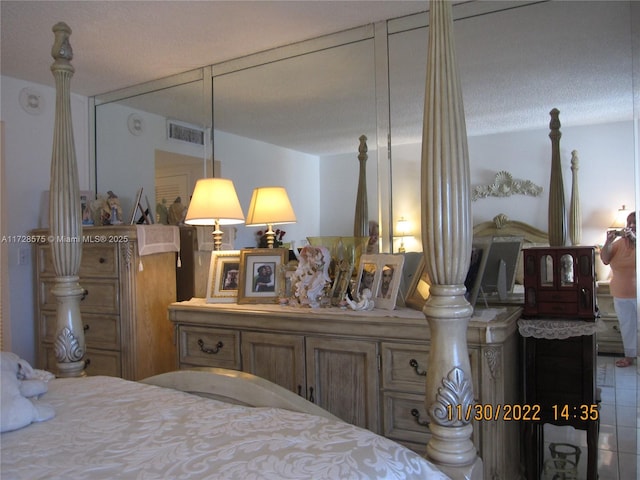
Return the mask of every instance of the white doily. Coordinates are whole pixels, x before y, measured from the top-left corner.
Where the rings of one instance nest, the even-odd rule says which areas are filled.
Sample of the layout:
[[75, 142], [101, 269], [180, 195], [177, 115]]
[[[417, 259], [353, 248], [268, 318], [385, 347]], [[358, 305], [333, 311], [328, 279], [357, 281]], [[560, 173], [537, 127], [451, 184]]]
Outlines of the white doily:
[[602, 321], [591, 322], [579, 320], [538, 319], [518, 319], [519, 333], [524, 337], [529, 337], [549, 339], [563, 339], [585, 335], [592, 335], [597, 332], [601, 332], [606, 329]]

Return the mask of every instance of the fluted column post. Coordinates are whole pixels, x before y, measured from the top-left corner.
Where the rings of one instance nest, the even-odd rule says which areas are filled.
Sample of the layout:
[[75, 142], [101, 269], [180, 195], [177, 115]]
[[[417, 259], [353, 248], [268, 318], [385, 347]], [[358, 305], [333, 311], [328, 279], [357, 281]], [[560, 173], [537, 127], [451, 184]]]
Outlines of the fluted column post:
[[366, 163], [368, 156], [367, 138], [364, 134], [359, 137], [359, 153], [358, 157], [359, 163], [359, 175], [356, 202], [354, 225], [354, 237], [369, 237], [369, 231], [368, 206], [366, 176]]
[[460, 83], [455, 58], [451, 5], [449, 1], [431, 0], [430, 5], [430, 20], [422, 152], [422, 238], [427, 270], [431, 280], [430, 296], [423, 309], [430, 328], [431, 342], [427, 374], [425, 404], [430, 417], [431, 436], [426, 449], [426, 456], [453, 478], [482, 478], [482, 465], [471, 439], [473, 429], [469, 418], [465, 414], [474, 402], [472, 379], [467, 344], [466, 331], [473, 309], [466, 299], [464, 281], [469, 267], [472, 244], [472, 222], [470, 214], [470, 179], [466, 128]]
[[560, 152], [560, 142], [561, 134], [560, 129], [559, 110], [554, 108], [550, 113], [551, 118], [549, 136], [551, 140], [552, 150], [551, 168], [549, 194], [548, 215], [548, 233], [550, 246], [564, 246], [566, 242], [566, 236], [567, 232], [564, 190]]
[[581, 214], [579, 194], [578, 179], [579, 160], [577, 151], [573, 149], [571, 161], [572, 181], [572, 187], [570, 203], [569, 222], [569, 234], [572, 245], [580, 245], [582, 232], [581, 219]]
[[84, 375], [84, 366], [85, 342], [79, 304], [83, 294], [78, 275], [82, 250], [81, 212], [78, 175], [72, 124], [70, 96], [70, 80], [74, 73], [74, 69], [70, 62], [74, 55], [68, 40], [72, 30], [64, 23], [60, 22], [53, 27], [55, 38], [51, 53], [54, 60], [51, 68], [56, 84], [56, 105], [51, 166], [50, 194], [49, 199], [49, 217], [53, 263], [56, 274], [55, 282], [52, 292], [57, 301], [57, 323], [54, 349], [57, 362], [58, 376], [67, 377]]

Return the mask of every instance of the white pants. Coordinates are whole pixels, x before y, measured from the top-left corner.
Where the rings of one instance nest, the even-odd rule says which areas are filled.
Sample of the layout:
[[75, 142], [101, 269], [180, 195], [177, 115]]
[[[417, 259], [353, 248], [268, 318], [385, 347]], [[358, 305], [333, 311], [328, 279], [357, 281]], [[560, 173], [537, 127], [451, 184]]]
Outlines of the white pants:
[[614, 298], [614, 307], [619, 321], [621, 334], [623, 342], [625, 357], [635, 358], [637, 355], [638, 329], [637, 302], [635, 298]]

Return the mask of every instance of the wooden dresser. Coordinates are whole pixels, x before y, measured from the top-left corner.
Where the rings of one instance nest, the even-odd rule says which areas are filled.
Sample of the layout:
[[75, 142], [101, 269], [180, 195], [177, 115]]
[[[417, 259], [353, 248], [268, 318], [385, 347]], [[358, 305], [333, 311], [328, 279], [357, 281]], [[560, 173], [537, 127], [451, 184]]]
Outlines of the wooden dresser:
[[599, 331], [596, 336], [598, 353], [607, 353], [624, 355], [624, 351], [618, 319], [615, 312], [612, 298], [609, 288], [609, 282], [599, 281], [597, 284], [597, 301], [600, 319], [603, 325], [603, 331]]
[[[423, 454], [430, 435], [424, 403], [425, 381], [430, 343], [429, 327], [422, 313], [408, 309], [385, 311], [356, 312], [334, 308], [315, 310], [267, 305], [206, 304], [202, 298], [171, 304], [169, 313], [178, 330], [178, 359], [180, 368], [205, 367], [220, 367], [246, 371], [270, 380], [304, 396], [346, 421], [389, 437]], [[478, 404], [502, 405], [519, 403], [518, 374], [518, 343], [516, 322], [522, 310], [511, 307], [484, 311], [470, 322], [468, 340], [474, 390]], [[474, 422], [474, 441], [483, 460], [485, 478], [519, 479], [520, 450], [518, 421], [483, 421]]]
[[[86, 371], [88, 375], [108, 375], [134, 380], [177, 369], [173, 325], [167, 318], [167, 306], [176, 300], [176, 252], [157, 253], [143, 256], [139, 256], [136, 226], [116, 226], [111, 227], [84, 227], [83, 232], [83, 246], [79, 283], [87, 292], [80, 305], [86, 340]], [[56, 362], [53, 343], [56, 331], [56, 300], [51, 291], [55, 277], [47, 230], [32, 231], [33, 237], [44, 240], [35, 243], [35, 308], [37, 323], [38, 368], [55, 371]]]

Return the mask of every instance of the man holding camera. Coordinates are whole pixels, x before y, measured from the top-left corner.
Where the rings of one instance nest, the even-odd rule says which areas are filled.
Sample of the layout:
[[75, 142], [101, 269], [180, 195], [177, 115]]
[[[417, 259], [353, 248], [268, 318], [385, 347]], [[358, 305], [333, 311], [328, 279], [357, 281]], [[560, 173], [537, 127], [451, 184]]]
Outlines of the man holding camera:
[[600, 257], [603, 263], [611, 267], [612, 275], [610, 282], [610, 289], [614, 302], [614, 307], [620, 324], [620, 328], [624, 349], [624, 357], [615, 362], [617, 367], [627, 367], [632, 365], [637, 353], [638, 322], [636, 296], [636, 213], [628, 214], [626, 227], [620, 231], [611, 230], [607, 231], [606, 241], [601, 250]]

